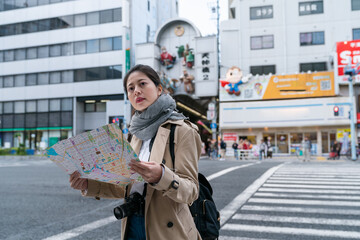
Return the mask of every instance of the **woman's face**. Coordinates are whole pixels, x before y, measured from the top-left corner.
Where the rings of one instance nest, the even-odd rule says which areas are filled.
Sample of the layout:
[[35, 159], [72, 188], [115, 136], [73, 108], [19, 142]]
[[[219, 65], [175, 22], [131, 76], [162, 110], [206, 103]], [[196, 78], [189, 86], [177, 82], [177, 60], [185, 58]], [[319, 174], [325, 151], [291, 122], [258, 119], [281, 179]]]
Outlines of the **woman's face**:
[[134, 72], [130, 74], [130, 75], [127, 81], [127, 92], [129, 100], [132, 106], [138, 111], [143, 111], [153, 103], [155, 102], [162, 92], [162, 88], [160, 84], [157, 87], [152, 80], [147, 77], [144, 73], [140, 72]]

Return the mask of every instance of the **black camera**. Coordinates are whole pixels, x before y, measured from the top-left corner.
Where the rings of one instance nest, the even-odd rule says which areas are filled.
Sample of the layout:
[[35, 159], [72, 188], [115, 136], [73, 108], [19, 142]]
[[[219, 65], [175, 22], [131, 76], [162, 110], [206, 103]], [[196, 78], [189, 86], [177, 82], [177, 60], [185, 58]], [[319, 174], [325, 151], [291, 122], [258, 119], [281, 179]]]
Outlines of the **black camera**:
[[132, 216], [130, 215], [136, 214], [143, 215], [144, 213], [145, 204], [145, 200], [143, 196], [139, 193], [138, 192], [134, 192], [127, 197], [125, 199], [125, 203], [122, 204], [117, 207], [114, 208], [114, 213], [115, 217], [119, 220], [125, 217]]

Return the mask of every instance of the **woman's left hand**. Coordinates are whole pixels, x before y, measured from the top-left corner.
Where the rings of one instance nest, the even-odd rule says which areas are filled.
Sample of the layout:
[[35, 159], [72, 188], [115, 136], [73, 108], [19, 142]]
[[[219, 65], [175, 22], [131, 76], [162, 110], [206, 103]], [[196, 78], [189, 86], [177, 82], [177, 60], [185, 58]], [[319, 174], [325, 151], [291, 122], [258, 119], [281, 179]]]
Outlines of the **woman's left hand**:
[[132, 160], [129, 164], [132, 170], [140, 174], [145, 181], [149, 183], [157, 183], [160, 181], [162, 174], [162, 167], [159, 163], [151, 162], [145, 162]]

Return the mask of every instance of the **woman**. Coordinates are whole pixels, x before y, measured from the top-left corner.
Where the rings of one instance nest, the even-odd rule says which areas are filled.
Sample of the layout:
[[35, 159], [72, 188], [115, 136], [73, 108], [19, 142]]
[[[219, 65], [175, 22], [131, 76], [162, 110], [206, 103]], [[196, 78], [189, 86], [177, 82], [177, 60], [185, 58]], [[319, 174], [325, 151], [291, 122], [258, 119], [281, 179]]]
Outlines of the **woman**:
[[[185, 119], [186, 118], [175, 110], [176, 104], [172, 97], [162, 92], [159, 76], [151, 67], [143, 65], [136, 65], [127, 74], [124, 79], [124, 89], [132, 106], [136, 111], [132, 118], [129, 130], [132, 135], [131, 145], [139, 156], [140, 162], [132, 161], [130, 165], [132, 170], [140, 174], [148, 184], [140, 183], [135, 183], [125, 188], [111, 184], [81, 178], [77, 171], [70, 176], [70, 185], [75, 189], [81, 190], [84, 196], [91, 196], [97, 198], [123, 198], [135, 192], [145, 195], [145, 208], [142, 214], [133, 215], [122, 219], [122, 239], [146, 239], [151, 240], [174, 239], [201, 239], [193, 220], [188, 205], [198, 198], [198, 162], [201, 152], [201, 140], [196, 126]], [[174, 172], [170, 153], [169, 144], [170, 124], [176, 124], [174, 140], [176, 164]]]

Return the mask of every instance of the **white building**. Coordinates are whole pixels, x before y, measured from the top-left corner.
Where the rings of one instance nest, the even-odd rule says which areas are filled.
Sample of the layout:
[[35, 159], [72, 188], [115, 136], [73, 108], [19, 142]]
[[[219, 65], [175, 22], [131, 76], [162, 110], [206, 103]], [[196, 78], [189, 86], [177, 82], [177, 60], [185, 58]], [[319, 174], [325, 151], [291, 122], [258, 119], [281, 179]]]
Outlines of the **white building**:
[[[139, 0], [135, 1], [125, 0], [118, 1], [104, 0], [9, 0], [0, 2], [0, 146], [5, 147], [18, 146], [23, 143], [29, 148], [42, 149], [72, 135], [104, 125], [117, 118], [121, 122], [124, 116], [124, 96], [122, 80], [126, 72], [135, 61], [135, 44], [151, 41], [154, 37], [156, 29], [168, 19], [178, 16], [178, 0]], [[130, 106], [126, 109], [130, 112]]]
[[[260, 80], [261, 75], [271, 73], [280, 76], [287, 74], [293, 74], [292, 80], [296, 79], [304, 79], [303, 75], [298, 73], [329, 71], [333, 72], [335, 59], [336, 42], [360, 39], [360, 0], [348, 0], [344, 1], [328, 0], [311, 1], [303, 0], [288, 1], [284, 0], [232, 0], [229, 6], [229, 15], [231, 19], [221, 23], [221, 77], [225, 79], [225, 74], [230, 67], [237, 66], [246, 74], [260, 75], [260, 77], [253, 77], [247, 84], [250, 91], [250, 85], [262, 81], [262, 87], [251, 91], [259, 91], [270, 83], [271, 76], [264, 80]], [[314, 154], [329, 153], [331, 142], [338, 138], [341, 131], [349, 128], [348, 112], [349, 104], [347, 83], [339, 83], [336, 74], [332, 94], [320, 96], [316, 95], [301, 96], [294, 93], [303, 89], [293, 89], [294, 95], [293, 99], [273, 96], [269, 98], [258, 98], [250, 97], [250, 92], [243, 92], [240, 96], [229, 96], [225, 90], [220, 87], [220, 127], [223, 134], [232, 134], [252, 140], [253, 144], [258, 144], [262, 138], [270, 137], [277, 153], [286, 154], [292, 153], [300, 144], [305, 137], [311, 138]], [[340, 105], [341, 114], [334, 117], [333, 108]], [[356, 105], [359, 106], [358, 101], [359, 90], [355, 87]], [[315, 84], [314, 89], [318, 87], [315, 83], [310, 83], [305, 80], [301, 83]], [[282, 86], [276, 87], [294, 86], [287, 82]], [[289, 88], [282, 91], [290, 91]]]

